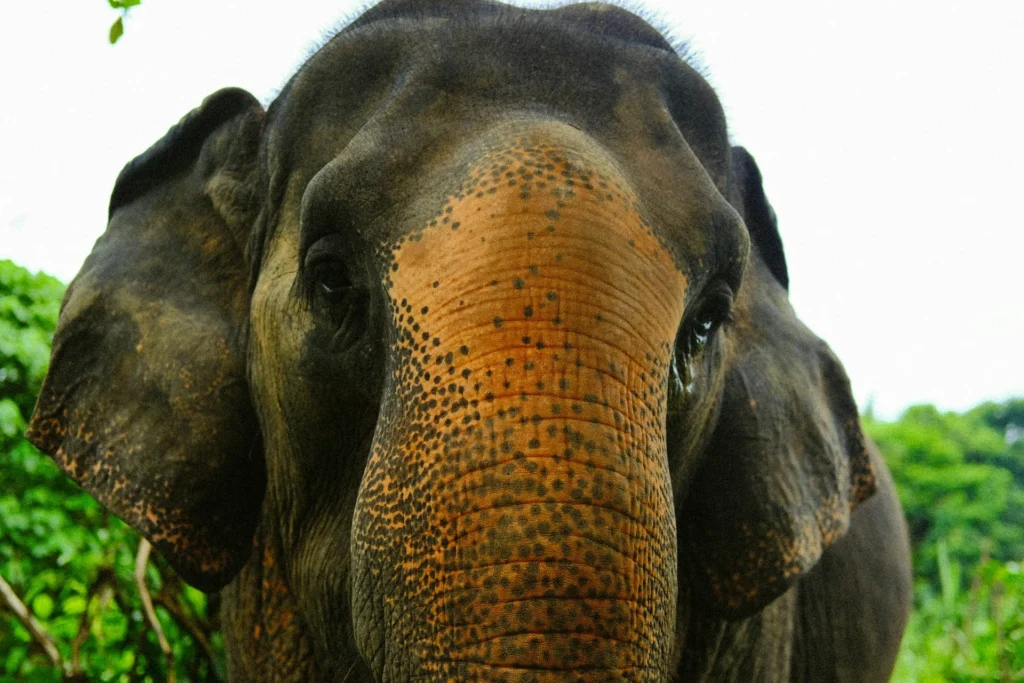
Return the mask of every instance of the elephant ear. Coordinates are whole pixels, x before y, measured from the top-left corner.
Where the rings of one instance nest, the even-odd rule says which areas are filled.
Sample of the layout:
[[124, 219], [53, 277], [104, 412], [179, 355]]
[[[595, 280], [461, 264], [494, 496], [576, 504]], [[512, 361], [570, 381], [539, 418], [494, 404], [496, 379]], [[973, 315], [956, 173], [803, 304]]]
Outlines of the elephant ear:
[[246, 383], [245, 336], [248, 308], [248, 277], [243, 248], [250, 221], [255, 158], [264, 110], [246, 91], [232, 89], [216, 92], [121, 172], [112, 194], [108, 226], [66, 292], [54, 340], [51, 362], [27, 437], [100, 502], [146, 536], [187, 581], [207, 591], [228, 583], [249, 557], [264, 484], [257, 424]]
[[774, 214], [765, 197], [756, 163], [744, 149], [735, 147], [732, 156], [732, 201], [746, 222], [754, 248], [734, 313], [720, 416], [685, 504], [684, 527], [699, 597], [721, 616], [735, 619], [752, 614], [786, 591], [791, 584], [815, 565], [825, 548], [846, 533], [852, 508], [874, 492], [874, 479], [848, 378], [832, 350], [797, 319], [787, 297], [788, 278]]

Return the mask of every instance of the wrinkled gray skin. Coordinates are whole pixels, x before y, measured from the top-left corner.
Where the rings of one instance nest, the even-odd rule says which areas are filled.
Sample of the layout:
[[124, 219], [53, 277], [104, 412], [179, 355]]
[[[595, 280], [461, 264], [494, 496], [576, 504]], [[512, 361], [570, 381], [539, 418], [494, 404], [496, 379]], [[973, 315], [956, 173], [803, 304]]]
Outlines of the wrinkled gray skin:
[[753, 157], [730, 144], [721, 107], [709, 86], [652, 27], [625, 11], [596, 3], [540, 12], [479, 1], [388, 0], [345, 28], [305, 64], [266, 111], [244, 90], [216, 92], [123, 171], [113, 191], [109, 228], [68, 290], [30, 437], [86, 489], [148, 537], [190, 583], [220, 593], [232, 681], [885, 681], [891, 673], [909, 610], [910, 576], [906, 528], [886, 465], [863, 435], [842, 364], [792, 313], [782, 242]]

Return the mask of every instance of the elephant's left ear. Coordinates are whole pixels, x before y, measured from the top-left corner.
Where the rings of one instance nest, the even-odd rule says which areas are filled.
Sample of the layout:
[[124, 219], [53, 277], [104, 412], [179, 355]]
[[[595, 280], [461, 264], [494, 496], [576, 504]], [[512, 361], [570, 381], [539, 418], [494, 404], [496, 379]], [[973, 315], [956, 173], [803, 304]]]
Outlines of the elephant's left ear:
[[788, 276], [773, 212], [764, 195], [759, 171], [746, 150], [735, 148], [732, 157], [733, 203], [746, 222], [754, 248], [731, 324], [725, 386], [720, 415], [704, 461], [689, 492], [682, 518], [683, 530], [699, 596], [717, 612], [731, 619], [750, 615], [787, 590], [792, 583], [816, 564], [824, 550], [847, 531], [852, 509], [874, 492], [874, 479], [848, 378], [832, 350], [797, 319], [787, 297]]
[[244, 246], [250, 223], [256, 154], [264, 110], [248, 92], [233, 89], [216, 92], [121, 172], [112, 194], [108, 227], [66, 292], [55, 336], [50, 369], [42, 388], [27, 437], [99, 501], [146, 536], [190, 584], [210, 590], [228, 582], [249, 557], [264, 484], [257, 425], [246, 382], [245, 339], [249, 301]]

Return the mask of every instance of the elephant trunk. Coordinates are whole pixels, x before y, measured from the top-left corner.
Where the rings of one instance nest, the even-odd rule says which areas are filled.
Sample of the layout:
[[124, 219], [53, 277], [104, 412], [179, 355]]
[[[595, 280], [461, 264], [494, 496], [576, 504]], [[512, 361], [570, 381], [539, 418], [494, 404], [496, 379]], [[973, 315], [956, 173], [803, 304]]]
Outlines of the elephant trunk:
[[687, 282], [645, 224], [626, 181], [608, 164], [575, 148], [522, 141], [484, 157], [433, 223], [394, 247], [389, 284], [396, 336], [390, 387], [357, 504], [353, 549], [356, 628], [364, 656], [381, 680], [616, 680], [659, 681], [668, 679], [676, 605], [676, 532], [665, 446], [666, 376]]

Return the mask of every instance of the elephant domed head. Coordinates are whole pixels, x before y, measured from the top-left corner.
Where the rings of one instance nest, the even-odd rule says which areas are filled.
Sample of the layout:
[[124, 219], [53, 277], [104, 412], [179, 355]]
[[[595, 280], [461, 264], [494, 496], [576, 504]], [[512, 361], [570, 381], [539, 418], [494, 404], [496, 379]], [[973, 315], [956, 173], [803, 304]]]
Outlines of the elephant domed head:
[[787, 300], [788, 277], [773, 214], [752, 157], [730, 144], [721, 106], [708, 84], [652, 27], [623, 10], [594, 3], [538, 12], [487, 2], [433, 3], [383, 2], [343, 30], [308, 60], [267, 109], [242, 90], [216, 92], [121, 173], [113, 192], [109, 226], [69, 289], [30, 437], [90, 492], [152, 540], [189, 582], [213, 591], [255, 565], [289, 604], [281, 629], [301, 629], [323, 672], [365, 671], [379, 680], [667, 680], [679, 669], [690, 627], [706, 614], [735, 619], [754, 613], [786, 591], [847, 530], [851, 508], [872, 492], [873, 480], [847, 378], [830, 349], [797, 320]]

